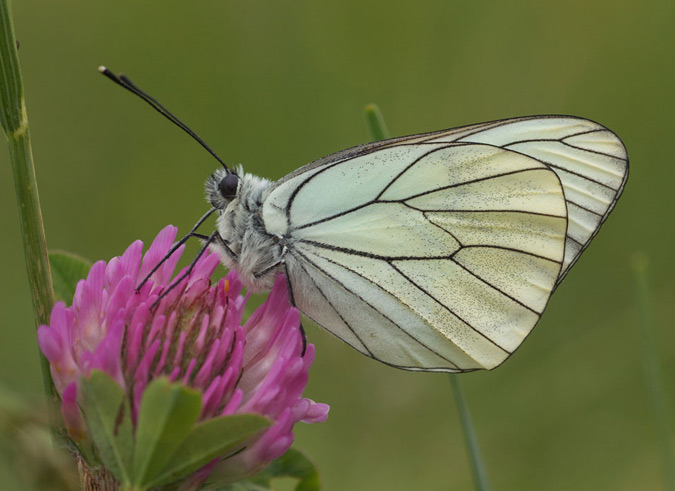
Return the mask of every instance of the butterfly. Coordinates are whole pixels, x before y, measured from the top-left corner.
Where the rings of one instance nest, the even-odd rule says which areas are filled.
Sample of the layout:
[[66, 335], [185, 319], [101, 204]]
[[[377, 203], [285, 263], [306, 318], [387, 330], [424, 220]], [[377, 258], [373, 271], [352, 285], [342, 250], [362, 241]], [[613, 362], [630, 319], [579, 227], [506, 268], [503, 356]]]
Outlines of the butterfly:
[[[628, 156], [622, 141], [610, 130], [592, 121], [570, 116], [533, 116], [503, 120], [368, 143], [319, 159], [274, 182], [226, 165], [214, 172], [206, 182], [206, 195], [212, 207], [188, 236], [201, 236], [227, 267], [236, 270], [244, 284], [253, 291], [268, 290], [280, 272], [286, 275], [291, 302], [308, 317], [363, 354], [396, 368], [421, 371], [462, 372], [499, 367], [521, 344], [539, 320], [551, 296], [612, 211], [625, 186], [628, 175]], [[105, 75], [140, 96], [185, 130], [186, 126], [124, 76], [117, 77], [102, 69]], [[217, 214], [216, 229], [208, 238], [193, 232], [212, 212]], [[188, 132], [213, 154], [203, 141], [187, 128]]]

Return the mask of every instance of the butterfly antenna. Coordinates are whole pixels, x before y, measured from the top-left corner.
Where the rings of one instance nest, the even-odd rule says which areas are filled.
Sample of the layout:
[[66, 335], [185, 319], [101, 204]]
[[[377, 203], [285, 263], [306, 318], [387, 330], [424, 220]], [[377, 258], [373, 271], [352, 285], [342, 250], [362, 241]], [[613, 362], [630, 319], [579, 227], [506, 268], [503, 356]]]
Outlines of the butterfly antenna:
[[218, 155], [193, 131], [155, 99], [144, 91], [135, 85], [129, 78], [122, 74], [117, 76], [104, 66], [100, 66], [98, 70], [105, 76], [120, 86], [139, 97], [174, 124], [180, 128], [195, 140], [215, 158], [225, 169], [229, 173], [231, 173], [230, 169]]

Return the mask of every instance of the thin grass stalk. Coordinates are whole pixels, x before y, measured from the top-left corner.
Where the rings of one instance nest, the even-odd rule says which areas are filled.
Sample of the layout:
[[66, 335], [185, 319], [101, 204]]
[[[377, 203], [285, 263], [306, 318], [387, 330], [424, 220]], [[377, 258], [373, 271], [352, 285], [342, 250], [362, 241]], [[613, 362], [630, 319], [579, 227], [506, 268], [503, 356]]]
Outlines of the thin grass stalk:
[[[468, 407], [465, 401], [459, 381], [456, 375], [449, 374], [450, 382], [455, 400], [458, 407], [462, 429], [464, 434], [472, 472], [476, 489], [479, 491], [488, 491], [491, 489], [489, 483], [486, 469]], [[374, 104], [370, 104], [365, 107], [365, 117], [367, 126], [373, 142], [391, 138], [381, 112], [378, 106]]]
[[633, 257], [633, 267], [635, 279], [638, 314], [638, 327], [642, 340], [642, 354], [646, 384], [648, 389], [661, 456], [664, 469], [665, 485], [664, 489], [675, 491], [675, 454], [672, 447], [671, 438], [670, 412], [665, 391], [659, 353], [655, 343], [654, 334], [656, 329], [651, 301], [651, 292], [649, 262], [648, 258], [645, 254], [639, 253]]
[[458, 376], [454, 374], [449, 374], [450, 383], [457, 406], [469, 457], [475, 488], [479, 491], [488, 491], [491, 489], [488, 478], [486, 469], [476, 434], [468, 407], [466, 403]]
[[[20, 220], [22, 239], [35, 319], [35, 327], [49, 323], [49, 316], [54, 303], [53, 289], [35, 173], [33, 163], [29, 129], [15, 35], [9, 0], [0, 0], [0, 120], [8, 142]], [[50, 412], [53, 426], [58, 420], [58, 415], [53, 411], [54, 403], [58, 398], [52, 381], [48, 361], [40, 353], [40, 360], [45, 392], [50, 403]]]

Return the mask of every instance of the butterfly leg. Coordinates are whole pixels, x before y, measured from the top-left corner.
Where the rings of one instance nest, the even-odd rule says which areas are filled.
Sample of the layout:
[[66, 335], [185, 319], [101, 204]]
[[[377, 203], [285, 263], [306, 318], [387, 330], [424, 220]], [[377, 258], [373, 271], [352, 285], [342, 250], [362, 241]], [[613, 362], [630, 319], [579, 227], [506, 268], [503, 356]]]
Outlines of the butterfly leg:
[[[288, 271], [288, 267], [284, 261], [285, 276], [287, 284], [289, 295], [289, 301], [293, 307], [297, 308], [290, 279], [290, 276]], [[302, 337], [303, 343], [301, 357], [305, 355], [307, 344], [307, 337], [301, 321], [299, 326]]]
[[172, 247], [162, 259], [157, 263], [136, 288], [137, 293], [149, 279], [159, 268], [167, 260], [175, 253], [177, 249], [185, 243], [190, 237], [205, 238], [207, 237], [196, 233], [197, 228], [217, 209], [212, 208], [202, 216], [188, 233], [172, 246]]
[[284, 260], [281, 260], [277, 262], [266, 268], [261, 271], [254, 273], [254, 277], [257, 279], [265, 275], [273, 270], [279, 266], [285, 264]]
[[301, 356], [304, 357], [306, 351], [307, 345], [307, 339], [306, 334], [301, 321], [299, 325], [299, 326], [302, 337], [303, 344], [302, 345], [302, 349]]
[[[237, 261], [239, 260], [239, 255], [230, 248], [229, 245], [218, 232], [214, 240], [217, 240], [222, 247], [226, 253], [232, 260]], [[202, 240], [206, 240], [209, 238], [206, 236], [201, 236]]]
[[162, 299], [172, 290], [182, 282], [186, 278], [190, 275], [198, 261], [208, 248], [210, 244], [214, 241], [219, 234], [216, 230], [204, 241], [203, 246], [190, 264], [184, 273], [174, 280], [165, 291], [164, 290], [154, 303], [150, 307], [153, 311]]

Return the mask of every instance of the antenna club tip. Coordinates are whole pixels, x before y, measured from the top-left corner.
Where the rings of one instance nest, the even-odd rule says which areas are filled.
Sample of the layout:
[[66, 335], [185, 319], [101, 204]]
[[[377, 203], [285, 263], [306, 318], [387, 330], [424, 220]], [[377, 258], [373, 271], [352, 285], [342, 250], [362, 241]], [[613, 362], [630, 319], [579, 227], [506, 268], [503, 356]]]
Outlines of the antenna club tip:
[[105, 73], [109, 71], [108, 68], [103, 65], [101, 65], [98, 67], [98, 71], [101, 73]]

